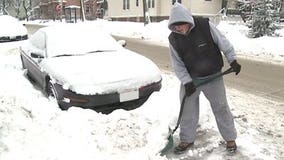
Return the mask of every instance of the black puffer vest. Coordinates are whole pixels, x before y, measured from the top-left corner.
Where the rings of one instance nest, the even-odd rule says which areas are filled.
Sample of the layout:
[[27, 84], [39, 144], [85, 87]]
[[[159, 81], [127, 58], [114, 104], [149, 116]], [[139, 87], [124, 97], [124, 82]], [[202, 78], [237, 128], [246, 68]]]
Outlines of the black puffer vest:
[[184, 63], [186, 68], [191, 76], [192, 78], [199, 77], [203, 77], [219, 72], [223, 68], [223, 62], [222, 55], [218, 47], [214, 42], [210, 31], [209, 20], [208, 18], [194, 17], [195, 27], [190, 31], [189, 35], [183, 35], [173, 32], [169, 36], [169, 41], [176, 51]]

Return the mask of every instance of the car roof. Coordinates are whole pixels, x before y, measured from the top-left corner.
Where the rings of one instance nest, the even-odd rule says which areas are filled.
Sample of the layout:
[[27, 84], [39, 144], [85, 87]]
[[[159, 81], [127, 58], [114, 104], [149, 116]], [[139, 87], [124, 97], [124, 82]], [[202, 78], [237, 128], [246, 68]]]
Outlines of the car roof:
[[[44, 34], [47, 51], [46, 51], [48, 56], [54, 56], [62, 54], [70, 54], [74, 53], [79, 54], [93, 51], [102, 50], [117, 50], [122, 48], [122, 46], [116, 42], [116, 41], [110, 34], [106, 32], [102, 29], [95, 26], [91, 24], [85, 24], [59, 24], [42, 28], [37, 31], [34, 35], [37, 35], [38, 32], [41, 32], [41, 34]], [[33, 40], [33, 37], [29, 38]]]

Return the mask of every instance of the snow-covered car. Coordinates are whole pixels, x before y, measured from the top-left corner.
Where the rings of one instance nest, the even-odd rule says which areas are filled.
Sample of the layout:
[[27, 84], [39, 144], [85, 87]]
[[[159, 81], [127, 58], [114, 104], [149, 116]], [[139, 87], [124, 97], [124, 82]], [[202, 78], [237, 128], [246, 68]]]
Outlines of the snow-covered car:
[[154, 91], [159, 91], [161, 87], [161, 74], [159, 68], [149, 59], [125, 48], [107, 33], [91, 25], [83, 24], [66, 24], [41, 28], [31, 36], [25, 45], [21, 46], [21, 59], [23, 68], [27, 70], [27, 76], [39, 85], [42, 90], [49, 96], [55, 97], [61, 109], [65, 110], [72, 106], [94, 109], [99, 112], [107, 113], [120, 108], [128, 110], [134, 109], [142, 105]]
[[0, 15], [0, 43], [3, 42], [17, 41], [24, 40], [28, 39], [28, 35], [26, 27], [22, 24], [15, 18], [11, 16], [7, 15]]

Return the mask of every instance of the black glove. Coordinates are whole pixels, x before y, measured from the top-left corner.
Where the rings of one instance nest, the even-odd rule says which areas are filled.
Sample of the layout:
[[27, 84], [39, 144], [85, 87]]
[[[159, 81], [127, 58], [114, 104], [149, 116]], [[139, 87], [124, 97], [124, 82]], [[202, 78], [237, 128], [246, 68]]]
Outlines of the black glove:
[[196, 87], [194, 86], [193, 82], [188, 82], [190, 83], [186, 83], [185, 86], [185, 92], [186, 96], [190, 96], [191, 95], [196, 91]]
[[241, 65], [239, 64], [238, 63], [235, 59], [230, 65], [235, 73], [237, 75], [241, 70]]

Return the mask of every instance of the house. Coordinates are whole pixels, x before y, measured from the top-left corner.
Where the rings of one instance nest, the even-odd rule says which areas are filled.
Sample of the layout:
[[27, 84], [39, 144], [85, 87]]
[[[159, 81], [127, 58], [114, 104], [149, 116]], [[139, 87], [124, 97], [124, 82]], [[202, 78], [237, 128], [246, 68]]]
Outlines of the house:
[[[148, 10], [149, 11], [145, 13], [148, 13], [151, 20], [152, 21], [160, 21], [166, 19], [168, 19], [172, 5], [176, 2], [178, 2], [186, 6], [193, 14], [194, 15], [213, 16], [217, 15], [222, 8], [222, 0], [145, 0]], [[108, 0], [108, 14], [107, 16], [113, 20], [130, 21], [142, 22], [144, 21], [143, 0]]]
[[107, 0], [84, 0], [84, 8], [87, 21], [88, 20], [93, 20], [97, 18], [103, 18], [106, 12], [107, 6]]
[[57, 20], [55, 19], [68, 18], [66, 19], [73, 18], [73, 17], [77, 19], [81, 18], [80, 5], [80, 0], [40, 0], [39, 9], [40, 7], [40, 15], [41, 19], [50, 19]]
[[[82, 19], [83, 15], [81, 12], [81, 0], [36, 0], [40, 2], [36, 3], [35, 2], [37, 1], [33, 1], [31, 18], [34, 19], [44, 19], [42, 20], [48, 19], [59, 20], [64, 19], [68, 21], [69, 22], [75, 22], [80, 19]], [[93, 20], [99, 17], [97, 16], [102, 17], [101, 13], [102, 9], [101, 8], [104, 1], [100, 0], [82, 0], [84, 9], [85, 17], [88, 20]]]

